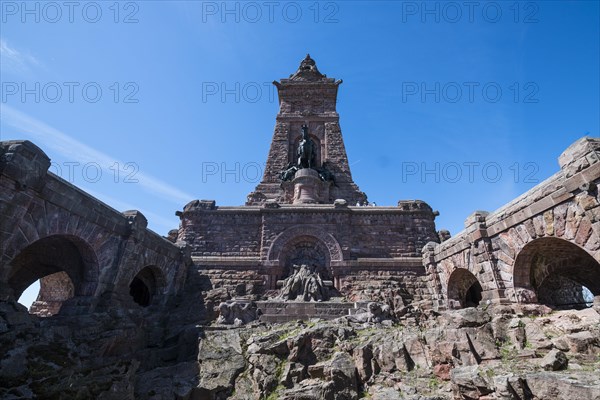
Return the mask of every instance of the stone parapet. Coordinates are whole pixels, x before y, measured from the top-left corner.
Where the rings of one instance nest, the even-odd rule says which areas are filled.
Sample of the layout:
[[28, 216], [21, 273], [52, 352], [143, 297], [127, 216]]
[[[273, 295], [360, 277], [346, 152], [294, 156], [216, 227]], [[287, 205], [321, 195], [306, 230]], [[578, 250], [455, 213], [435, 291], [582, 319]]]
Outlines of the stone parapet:
[[357, 307], [357, 303], [332, 302], [334, 301], [320, 302], [282, 301], [259, 301], [257, 304], [260, 322], [279, 323], [300, 320], [306, 321], [312, 318], [318, 318], [328, 320], [351, 315], [351, 311]]

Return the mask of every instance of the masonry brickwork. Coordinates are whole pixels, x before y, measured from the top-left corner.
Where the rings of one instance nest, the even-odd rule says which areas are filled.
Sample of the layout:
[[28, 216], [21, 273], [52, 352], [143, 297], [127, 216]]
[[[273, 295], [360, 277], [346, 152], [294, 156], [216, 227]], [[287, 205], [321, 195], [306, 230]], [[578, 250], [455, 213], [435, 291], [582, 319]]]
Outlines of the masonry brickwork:
[[[437, 239], [433, 212], [427, 204], [417, 201], [406, 201], [395, 207], [355, 207], [327, 205], [282, 205], [277, 208], [255, 206], [237, 207], [218, 207], [212, 202], [191, 202], [180, 215], [182, 220], [179, 239], [189, 244], [194, 263], [198, 269], [212, 278], [213, 284], [234, 287], [245, 282], [248, 286], [249, 294], [259, 294], [276, 289], [276, 281], [287, 277], [292, 263], [310, 262], [323, 267], [325, 276], [333, 280], [337, 289], [349, 294], [362, 291], [364, 278], [372, 274], [374, 279], [367, 280], [372, 289], [378, 286], [396, 285], [398, 289], [416, 284], [415, 277], [423, 276], [425, 272], [421, 264], [420, 249], [427, 243]], [[379, 283], [377, 274], [385, 274]]]

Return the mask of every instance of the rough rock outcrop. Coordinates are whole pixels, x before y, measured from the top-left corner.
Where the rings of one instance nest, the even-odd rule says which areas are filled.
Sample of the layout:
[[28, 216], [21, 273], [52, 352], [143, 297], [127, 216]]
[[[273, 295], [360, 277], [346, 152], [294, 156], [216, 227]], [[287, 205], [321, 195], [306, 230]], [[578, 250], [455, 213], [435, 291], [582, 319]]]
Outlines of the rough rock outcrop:
[[[262, 324], [241, 328], [239, 332], [245, 365], [230, 388], [233, 399], [347, 399], [364, 398], [387, 399], [511, 399], [600, 399], [600, 379], [598, 375], [600, 346], [589, 337], [599, 337], [600, 317], [593, 309], [553, 312], [544, 306], [529, 306], [524, 310], [510, 307], [472, 308], [431, 315], [417, 323], [410, 313], [395, 324], [354, 323], [344, 318], [336, 320], [291, 323], [269, 326]], [[563, 350], [558, 349], [552, 342], [557, 338], [564, 342]], [[234, 360], [240, 360], [240, 354], [236, 353]]]
[[147, 309], [111, 310], [75, 317], [60, 314], [50, 318], [31, 317], [18, 303], [0, 303], [0, 397], [4, 399], [39, 398], [75, 399], [80, 398], [115, 399], [344, 399], [370, 398], [379, 399], [556, 400], [565, 399], [600, 400], [600, 316], [594, 307], [578, 311], [553, 311], [544, 306], [472, 308], [441, 313], [416, 314], [408, 312], [394, 323], [352, 322], [345, 318], [270, 325], [256, 322], [239, 327], [195, 326], [184, 302], [174, 306], [166, 319], [152, 320], [153, 311]]

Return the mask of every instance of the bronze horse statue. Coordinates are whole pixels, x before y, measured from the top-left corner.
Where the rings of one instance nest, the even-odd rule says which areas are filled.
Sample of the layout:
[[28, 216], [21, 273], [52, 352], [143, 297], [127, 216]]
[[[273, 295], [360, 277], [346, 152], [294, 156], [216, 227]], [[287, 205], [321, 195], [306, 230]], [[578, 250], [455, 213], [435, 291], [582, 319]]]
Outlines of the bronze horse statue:
[[314, 142], [310, 138], [308, 134], [308, 126], [303, 124], [302, 129], [302, 139], [300, 142], [297, 150], [298, 162], [297, 161], [298, 168], [314, 168], [315, 164], [316, 155]]

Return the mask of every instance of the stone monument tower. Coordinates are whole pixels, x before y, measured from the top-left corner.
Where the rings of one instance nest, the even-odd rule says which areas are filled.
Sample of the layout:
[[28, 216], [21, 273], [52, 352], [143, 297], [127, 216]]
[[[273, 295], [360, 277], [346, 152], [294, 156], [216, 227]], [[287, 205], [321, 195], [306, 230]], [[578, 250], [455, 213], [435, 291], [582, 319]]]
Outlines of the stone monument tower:
[[[279, 108], [273, 137], [263, 178], [254, 191], [248, 195], [246, 205], [259, 205], [268, 200], [274, 200], [281, 204], [299, 204], [314, 203], [331, 204], [337, 199], [344, 199], [350, 204], [366, 202], [366, 196], [353, 181], [342, 137], [336, 105], [338, 88], [342, 81], [329, 78], [318, 70], [315, 61], [308, 55], [302, 61], [297, 71], [288, 78], [274, 83], [278, 90]], [[309, 141], [312, 152], [310, 165], [299, 160], [305, 140]]]
[[[348, 300], [402, 299], [405, 303], [426, 299], [429, 295], [421, 250], [427, 243], [439, 241], [434, 222], [436, 214], [426, 202], [418, 200], [401, 200], [394, 206], [360, 207], [355, 204], [366, 202], [366, 196], [353, 181], [339, 125], [339, 117], [336, 109], [337, 91], [341, 82], [327, 77], [319, 72], [314, 61], [307, 55], [295, 73], [275, 84], [278, 89], [280, 107], [262, 181], [248, 197], [245, 206], [218, 206], [214, 200], [193, 200], [177, 213], [181, 221], [176, 241], [188, 243], [195, 269], [205, 278], [209, 293], [205, 299], [208, 309], [230, 299], [228, 294], [260, 300], [278, 293], [287, 300], [300, 298], [322, 300], [328, 297], [329, 291]], [[268, 309], [261, 309], [264, 320], [279, 321]], [[297, 291], [298, 282], [312, 290]]]

